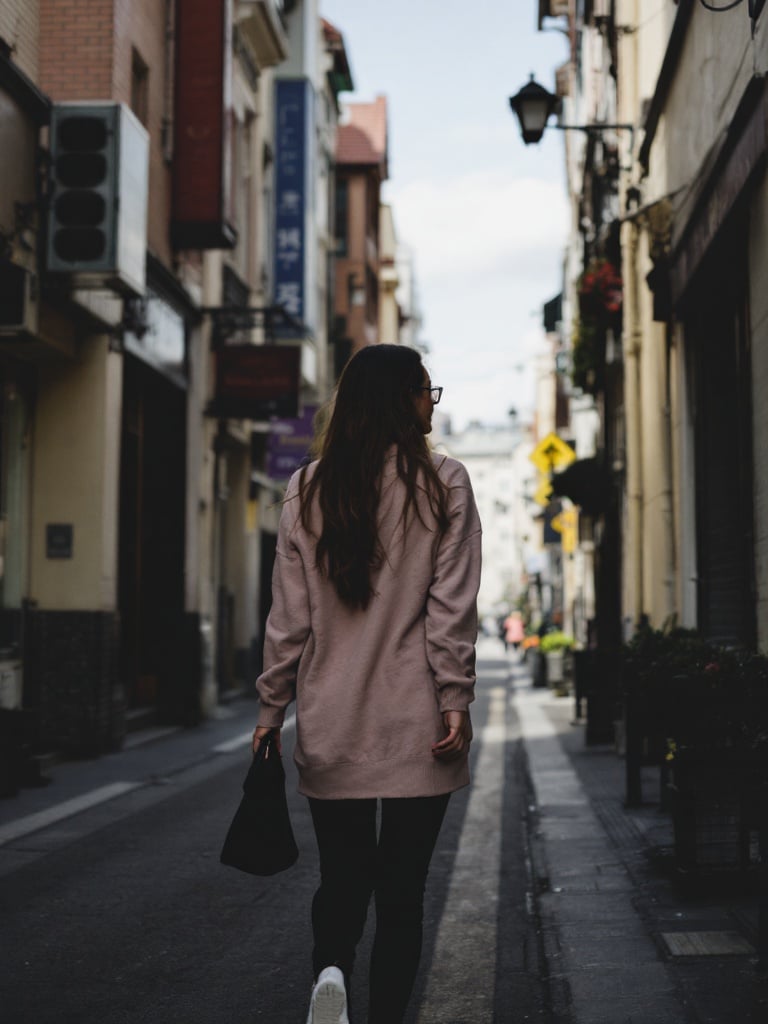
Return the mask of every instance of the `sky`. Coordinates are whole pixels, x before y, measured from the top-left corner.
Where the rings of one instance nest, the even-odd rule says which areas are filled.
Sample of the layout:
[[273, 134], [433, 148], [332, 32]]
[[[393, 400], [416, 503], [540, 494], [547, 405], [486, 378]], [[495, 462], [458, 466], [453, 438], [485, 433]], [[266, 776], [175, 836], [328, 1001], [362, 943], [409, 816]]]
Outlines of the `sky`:
[[537, 31], [537, 0], [351, 0], [320, 0], [321, 13], [342, 32], [356, 90], [342, 99], [367, 102], [382, 93], [388, 100], [390, 180], [384, 184], [383, 200], [392, 204], [398, 238], [413, 250], [424, 325], [421, 336], [431, 349], [425, 359], [434, 383], [446, 388], [439, 411], [450, 414], [454, 430], [462, 430], [470, 421], [504, 424], [512, 407], [522, 419], [529, 418], [534, 404], [533, 356], [542, 346], [542, 305], [560, 291], [568, 212], [565, 192], [562, 133], [550, 128], [539, 145], [524, 146], [508, 100], [533, 74], [542, 85], [554, 92], [554, 69], [567, 58], [567, 40], [559, 30]]

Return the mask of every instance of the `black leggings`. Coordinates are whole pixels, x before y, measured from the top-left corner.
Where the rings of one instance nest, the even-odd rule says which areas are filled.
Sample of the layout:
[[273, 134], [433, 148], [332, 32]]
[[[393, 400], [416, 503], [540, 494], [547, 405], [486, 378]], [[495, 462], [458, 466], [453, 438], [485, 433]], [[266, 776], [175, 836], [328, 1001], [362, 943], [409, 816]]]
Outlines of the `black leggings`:
[[382, 799], [381, 828], [376, 840], [376, 800], [309, 800], [320, 856], [321, 884], [314, 897], [311, 913], [314, 937], [313, 966], [316, 977], [325, 966], [338, 965], [349, 982], [357, 946], [363, 931], [371, 894], [375, 893], [376, 929], [370, 968], [369, 1024], [397, 1024], [402, 1021], [417, 973], [422, 943], [423, 896], [429, 865], [448, 802], [448, 794], [434, 797]]

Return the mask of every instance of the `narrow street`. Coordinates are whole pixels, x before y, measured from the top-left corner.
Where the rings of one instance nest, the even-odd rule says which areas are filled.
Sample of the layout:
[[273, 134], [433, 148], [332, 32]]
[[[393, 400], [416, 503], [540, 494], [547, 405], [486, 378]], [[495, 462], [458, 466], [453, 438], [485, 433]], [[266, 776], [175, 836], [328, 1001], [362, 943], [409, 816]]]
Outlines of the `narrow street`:
[[[258, 880], [219, 865], [218, 854], [247, 763], [247, 734], [255, 705], [242, 700], [229, 708], [230, 717], [95, 761], [56, 767], [52, 786], [0, 804], [0, 910], [4, 931], [0, 992], [3, 1024], [119, 1024], [133, 1022], [188, 1024], [304, 1021], [310, 985], [309, 905], [318, 875], [308, 807], [295, 792], [291, 728], [285, 731], [285, 757], [292, 817], [300, 850], [299, 863], [286, 874]], [[486, 640], [481, 647], [480, 684], [474, 711], [474, 786], [453, 797], [427, 887], [425, 955], [408, 1024], [479, 1024], [494, 1021], [550, 1021], [529, 875], [525, 821], [530, 800], [522, 741], [509, 697], [509, 668], [499, 643]], [[352, 993], [352, 1009], [365, 1007], [370, 926], [362, 945]]]

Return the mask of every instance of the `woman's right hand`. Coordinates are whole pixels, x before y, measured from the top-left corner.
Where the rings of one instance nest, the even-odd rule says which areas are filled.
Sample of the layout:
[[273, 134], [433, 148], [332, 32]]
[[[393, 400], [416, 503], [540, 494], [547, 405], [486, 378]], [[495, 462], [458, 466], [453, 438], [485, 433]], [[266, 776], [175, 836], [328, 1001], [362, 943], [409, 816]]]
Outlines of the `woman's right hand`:
[[443, 713], [443, 722], [448, 732], [447, 736], [438, 743], [432, 745], [433, 756], [448, 761], [457, 759], [465, 754], [471, 742], [473, 734], [469, 713], [465, 711], [448, 711]]
[[275, 734], [275, 740], [278, 752], [282, 755], [281, 732], [279, 728], [273, 728], [261, 726], [257, 726], [253, 734], [252, 747], [254, 754], [258, 751], [260, 743], [263, 738], [271, 733]]

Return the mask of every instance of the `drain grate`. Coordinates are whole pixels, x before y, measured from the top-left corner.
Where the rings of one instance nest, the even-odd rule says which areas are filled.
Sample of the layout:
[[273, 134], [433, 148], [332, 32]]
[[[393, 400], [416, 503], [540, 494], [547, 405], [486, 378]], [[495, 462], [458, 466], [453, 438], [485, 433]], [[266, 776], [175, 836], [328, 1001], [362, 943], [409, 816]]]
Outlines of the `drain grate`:
[[754, 947], [739, 933], [730, 931], [703, 931], [699, 932], [669, 932], [660, 934], [670, 955], [674, 957], [697, 956], [718, 956], [751, 955], [755, 953]]

